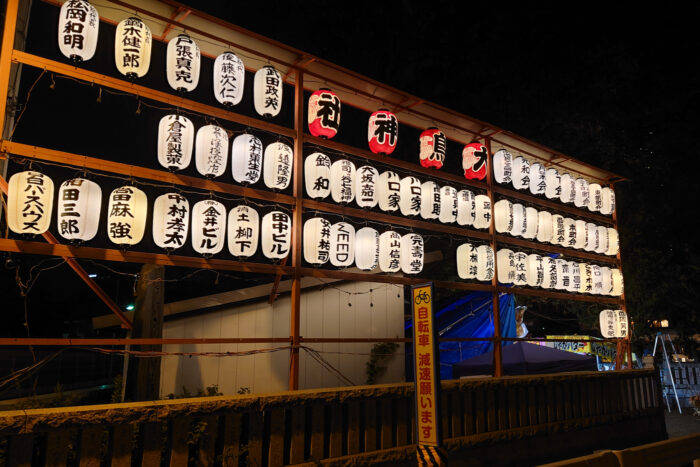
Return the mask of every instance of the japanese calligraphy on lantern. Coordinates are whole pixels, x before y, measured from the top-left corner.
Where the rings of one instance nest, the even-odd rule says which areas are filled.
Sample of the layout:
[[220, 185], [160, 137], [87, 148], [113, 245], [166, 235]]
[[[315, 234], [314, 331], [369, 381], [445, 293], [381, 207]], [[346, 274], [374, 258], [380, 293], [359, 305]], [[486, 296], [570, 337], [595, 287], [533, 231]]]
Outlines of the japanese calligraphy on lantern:
[[419, 235], [414, 233], [410, 233], [403, 236], [401, 240], [401, 269], [404, 274], [417, 274], [422, 271], [424, 262], [424, 239]]
[[476, 279], [479, 281], [490, 281], [493, 279], [495, 271], [495, 259], [493, 249], [488, 245], [480, 245], [477, 249], [477, 270]]
[[432, 284], [412, 286], [412, 294], [413, 328], [414, 332], [413, 341], [416, 405], [416, 440], [418, 444], [438, 446], [441, 440], [439, 411], [440, 393], [439, 366], [439, 358], [432, 306]]
[[99, 16], [97, 10], [88, 2], [84, 0], [68, 0], [62, 6], [59, 15], [58, 35], [59, 49], [63, 55], [73, 60], [80, 61], [86, 61], [91, 59], [94, 55], [97, 43], [99, 26]]
[[545, 168], [542, 164], [538, 163], [533, 163], [530, 167], [530, 181], [529, 188], [531, 193], [536, 195], [541, 194], [545, 194], [546, 186], [546, 172]]
[[365, 227], [358, 230], [355, 237], [355, 264], [358, 269], [366, 271], [371, 271], [377, 267], [379, 258], [379, 233], [374, 229], [369, 227]]
[[201, 59], [200, 50], [197, 44], [191, 37], [186, 34], [179, 34], [168, 42], [166, 57], [166, 74], [169, 85], [174, 89], [181, 92], [191, 92], [197, 87], [199, 79]]
[[198, 130], [196, 135], [195, 160], [197, 171], [202, 175], [209, 178], [220, 177], [225, 171], [227, 166], [229, 142], [227, 131], [216, 125], [205, 125]]
[[332, 265], [338, 267], [348, 267], [354, 262], [355, 254], [355, 230], [353, 226], [345, 222], [339, 222], [332, 225], [331, 229], [330, 250], [330, 260]]
[[421, 183], [417, 178], [410, 176], [401, 179], [400, 186], [400, 198], [399, 205], [402, 215], [407, 216], [416, 216], [420, 214], [421, 204]]
[[289, 252], [291, 243], [291, 220], [289, 215], [280, 211], [272, 211], [264, 216], [262, 220], [262, 249], [263, 253], [267, 258], [274, 259], [281, 259], [287, 256]]
[[439, 185], [432, 181], [426, 181], [421, 186], [421, 208], [420, 213], [422, 218], [427, 220], [439, 218], [441, 205], [441, 194]]
[[149, 71], [152, 42], [151, 31], [142, 20], [136, 17], [131, 17], [121, 21], [117, 27], [115, 35], [115, 60], [118, 71], [129, 78], [142, 77]]
[[303, 251], [305, 261], [311, 264], [325, 264], [329, 259], [330, 252], [331, 224], [328, 220], [318, 217], [309, 219], [305, 222], [303, 230]]
[[601, 335], [605, 338], [626, 338], [628, 334], [628, 321], [627, 314], [622, 310], [602, 310], [599, 315]]
[[102, 194], [101, 189], [95, 182], [80, 178], [76, 178], [63, 182], [59, 189], [58, 200], [57, 225], [59, 234], [66, 239], [84, 241], [91, 240], [96, 235], [99, 224], [99, 218], [101, 207]]
[[565, 203], [573, 203], [575, 198], [575, 179], [571, 175], [567, 173], [560, 176], [560, 200]]
[[235, 54], [231, 52], [224, 52], [217, 57], [214, 63], [213, 72], [213, 85], [215, 98], [220, 103], [228, 106], [237, 105], [242, 100], [244, 87], [245, 73], [244, 65], [240, 58]]
[[522, 190], [529, 189], [530, 183], [530, 166], [528, 161], [522, 156], [518, 156], [512, 160], [512, 168], [513, 172], [512, 177], [512, 184], [514, 188], [518, 190]]
[[558, 172], [555, 168], [548, 168], [545, 172], [545, 189], [544, 193], [546, 198], [550, 199], [559, 198], [561, 194], [561, 180], [560, 176]]
[[423, 167], [430, 167], [438, 169], [442, 168], [446, 155], [447, 141], [444, 133], [435, 127], [431, 127], [421, 133], [419, 141], [420, 141], [420, 150], [419, 152], [420, 162]]
[[400, 271], [401, 259], [401, 235], [394, 231], [388, 231], [383, 233], [379, 237], [379, 267], [381, 271], [392, 273]]
[[511, 153], [504, 149], [501, 149], [493, 155], [493, 163], [494, 177], [497, 183], [503, 184], [512, 182], [512, 157]]
[[48, 230], [50, 223], [53, 204], [54, 187], [53, 182], [47, 175], [34, 171], [25, 171], [13, 174], [8, 183], [8, 195], [7, 204], [8, 226], [13, 232], [21, 234], [42, 234]]
[[483, 180], [486, 175], [488, 156], [486, 146], [476, 142], [465, 145], [462, 154], [462, 166], [465, 178], [470, 179]]
[[312, 198], [326, 198], [330, 193], [331, 159], [327, 156], [318, 152], [310, 155], [305, 159], [304, 168], [305, 187], [308, 195]]
[[381, 109], [371, 114], [368, 125], [368, 143], [371, 151], [376, 154], [390, 155], [396, 147], [398, 138], [398, 121], [395, 115], [391, 112], [385, 109]]
[[281, 109], [282, 103], [282, 98], [283, 84], [281, 75], [274, 67], [267, 65], [258, 70], [255, 74], [254, 81], [254, 106], [257, 113], [262, 116], [268, 118], [278, 115]]
[[232, 172], [234, 180], [239, 183], [252, 184], [256, 183], [260, 177], [262, 169], [262, 157], [263, 153], [262, 142], [256, 136], [249, 134], [242, 134], [235, 138], [232, 145]]
[[355, 165], [350, 161], [345, 159], [341, 159], [334, 162], [331, 166], [331, 176], [330, 181], [332, 198], [336, 203], [346, 204], [352, 201], [355, 196], [355, 176], [356, 172]]
[[244, 258], [253, 256], [257, 250], [259, 240], [260, 224], [259, 215], [257, 211], [251, 207], [244, 205], [239, 205], [230, 210], [228, 217], [227, 234], [227, 240], [229, 252], [234, 256]]
[[456, 250], [457, 275], [462, 279], [476, 279], [478, 258], [476, 245], [470, 243], [466, 243], [459, 246]]
[[190, 164], [192, 152], [194, 144], [194, 124], [187, 118], [177, 114], [165, 115], [159, 122], [158, 131], [158, 143], [157, 152], [160, 165], [171, 170], [181, 170], [187, 168]]
[[488, 229], [490, 225], [491, 219], [491, 202], [490, 198], [486, 195], [481, 194], [475, 196], [475, 206], [476, 204], [475, 214], [474, 227], [478, 229]]
[[190, 208], [188, 200], [179, 193], [167, 193], [158, 197], [154, 204], [152, 227], [154, 243], [161, 248], [170, 249], [176, 249], [181, 247], [186, 243], [188, 234]]
[[457, 195], [458, 196], [457, 217], [457, 223], [462, 226], [469, 225], [473, 225], [476, 213], [475, 196], [473, 192], [469, 190], [460, 190]]
[[397, 173], [390, 171], [385, 171], [378, 177], [378, 205], [381, 210], [391, 212], [399, 210], [401, 179]]
[[288, 188], [291, 178], [293, 163], [293, 149], [288, 145], [281, 142], [275, 142], [266, 147], [264, 153], [264, 166], [263, 173], [264, 183], [268, 188], [282, 190]]
[[440, 190], [441, 203], [439, 221], [443, 223], [452, 223], [456, 221], [457, 217], [458, 201], [456, 189], [450, 186], [443, 186]]
[[214, 200], [203, 200], [198, 202], [193, 206], [192, 213], [192, 246], [195, 251], [204, 255], [211, 255], [219, 253], [223, 249], [226, 230], [226, 207], [221, 203]]
[[311, 94], [308, 104], [308, 123], [310, 133], [314, 136], [326, 139], [332, 138], [337, 134], [340, 123], [340, 119], [341, 103], [339, 97], [329, 89], [323, 88]]
[[133, 186], [122, 186], [112, 191], [109, 198], [108, 209], [108, 237], [113, 243], [121, 245], [133, 245], [140, 242], [144, 234], [148, 207], [146, 194], [139, 189]]
[[378, 202], [378, 195], [377, 186], [379, 175], [378, 171], [373, 167], [365, 165], [357, 169], [355, 180], [355, 198], [357, 206], [370, 208], [376, 206]]

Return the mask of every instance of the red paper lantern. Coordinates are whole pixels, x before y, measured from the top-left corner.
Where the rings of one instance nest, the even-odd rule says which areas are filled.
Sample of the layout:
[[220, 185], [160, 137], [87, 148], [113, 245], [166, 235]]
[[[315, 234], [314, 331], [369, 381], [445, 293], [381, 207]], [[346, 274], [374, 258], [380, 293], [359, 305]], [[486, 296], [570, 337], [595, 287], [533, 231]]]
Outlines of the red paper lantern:
[[447, 141], [444, 133], [437, 128], [431, 127], [420, 134], [420, 162], [423, 167], [430, 167], [438, 169], [442, 168], [445, 158]]
[[309, 131], [313, 136], [328, 139], [333, 138], [338, 132], [340, 121], [341, 103], [339, 97], [329, 89], [322, 88], [311, 94], [308, 104], [308, 119]]
[[476, 142], [465, 145], [462, 154], [462, 166], [464, 170], [464, 175], [466, 179], [470, 179], [483, 180], [486, 175], [488, 155], [486, 146], [477, 142]]
[[395, 150], [398, 138], [398, 121], [395, 115], [387, 109], [381, 109], [371, 114], [368, 126], [368, 142], [371, 151], [376, 154], [389, 155]]

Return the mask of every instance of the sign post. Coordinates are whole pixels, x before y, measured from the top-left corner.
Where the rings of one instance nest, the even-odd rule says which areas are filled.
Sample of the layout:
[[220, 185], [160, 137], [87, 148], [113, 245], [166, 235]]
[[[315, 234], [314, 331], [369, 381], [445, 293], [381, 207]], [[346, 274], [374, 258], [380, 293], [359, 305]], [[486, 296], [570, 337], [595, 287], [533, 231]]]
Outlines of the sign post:
[[412, 305], [414, 337], [413, 343], [416, 414], [417, 461], [419, 466], [442, 466], [447, 465], [446, 454], [440, 447], [441, 443], [440, 420], [440, 395], [439, 356], [437, 334], [432, 306], [432, 283], [412, 286]]

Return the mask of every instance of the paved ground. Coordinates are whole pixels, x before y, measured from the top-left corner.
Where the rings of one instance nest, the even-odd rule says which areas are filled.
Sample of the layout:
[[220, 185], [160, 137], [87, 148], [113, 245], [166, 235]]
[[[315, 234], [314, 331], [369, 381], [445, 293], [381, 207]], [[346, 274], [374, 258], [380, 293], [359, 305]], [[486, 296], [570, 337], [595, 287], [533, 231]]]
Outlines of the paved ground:
[[669, 438], [674, 438], [700, 432], [700, 418], [693, 415], [693, 408], [684, 408], [682, 414], [679, 413], [677, 408], [671, 412], [665, 411], [665, 416], [666, 426]]

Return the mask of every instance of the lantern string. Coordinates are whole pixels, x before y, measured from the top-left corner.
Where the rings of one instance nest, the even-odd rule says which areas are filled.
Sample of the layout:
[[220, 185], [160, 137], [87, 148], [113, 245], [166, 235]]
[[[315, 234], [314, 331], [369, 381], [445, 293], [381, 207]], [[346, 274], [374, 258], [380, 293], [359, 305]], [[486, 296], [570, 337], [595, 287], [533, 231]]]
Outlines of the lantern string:
[[[8, 139], [11, 141], [16, 129], [26, 110], [31, 97], [32, 92], [34, 88], [44, 75], [46, 74], [47, 70], [44, 68], [29, 89], [27, 95], [25, 99], [25, 104], [17, 118], [16, 118]], [[53, 75], [52, 77], [52, 83], [53, 81]]]

